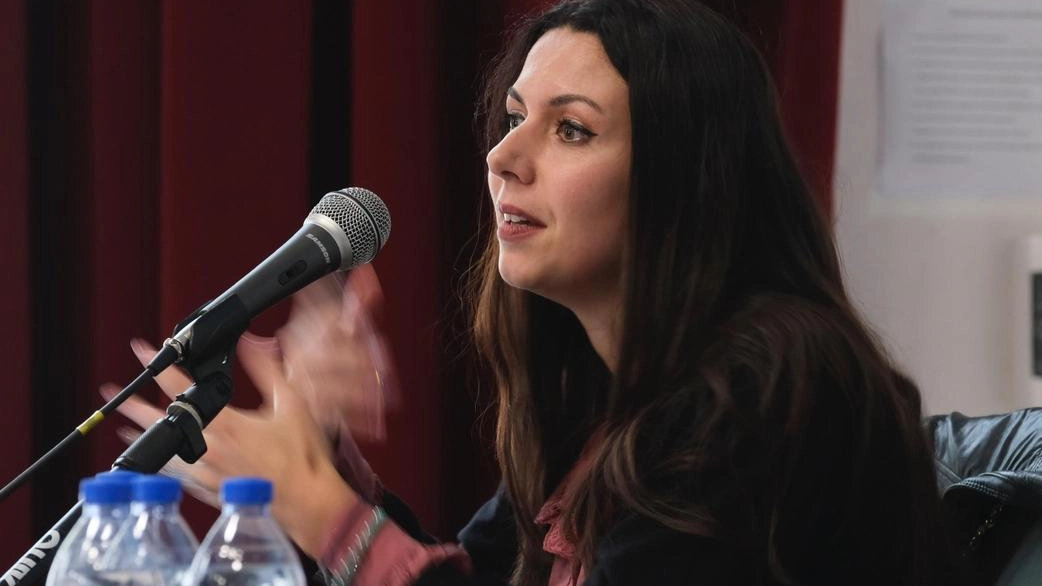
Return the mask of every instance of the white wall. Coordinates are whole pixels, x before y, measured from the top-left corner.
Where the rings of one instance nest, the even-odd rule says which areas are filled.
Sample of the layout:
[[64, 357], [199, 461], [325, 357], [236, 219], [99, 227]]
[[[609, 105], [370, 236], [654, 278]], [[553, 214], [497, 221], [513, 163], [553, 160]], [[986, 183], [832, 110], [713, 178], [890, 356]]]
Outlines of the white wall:
[[900, 365], [919, 383], [928, 413], [959, 411], [973, 415], [1001, 411], [1042, 402], [1042, 381], [1031, 378], [1027, 359], [1030, 346], [1027, 327], [1027, 272], [1018, 268], [1015, 257], [1025, 236], [1042, 232], [1042, 185], [1035, 197], [1008, 198], [992, 201], [961, 199], [924, 200], [880, 195], [876, 190], [881, 96], [879, 50], [884, 0], [847, 0], [845, 6], [834, 197], [838, 241], [851, 295]]

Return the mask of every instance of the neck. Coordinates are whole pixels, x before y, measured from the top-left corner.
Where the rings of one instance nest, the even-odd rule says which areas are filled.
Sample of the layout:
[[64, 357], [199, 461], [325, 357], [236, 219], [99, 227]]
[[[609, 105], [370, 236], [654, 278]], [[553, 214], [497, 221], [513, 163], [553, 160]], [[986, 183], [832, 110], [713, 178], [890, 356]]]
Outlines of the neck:
[[582, 325], [595, 351], [611, 372], [615, 373], [617, 368], [620, 337], [622, 310], [618, 303], [612, 302], [595, 307], [588, 307], [572, 310]]

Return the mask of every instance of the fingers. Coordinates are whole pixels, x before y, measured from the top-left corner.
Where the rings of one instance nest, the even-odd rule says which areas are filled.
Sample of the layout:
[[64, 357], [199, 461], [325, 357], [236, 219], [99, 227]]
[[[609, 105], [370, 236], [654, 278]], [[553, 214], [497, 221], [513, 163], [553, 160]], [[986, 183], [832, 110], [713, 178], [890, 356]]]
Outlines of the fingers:
[[346, 413], [348, 429], [353, 436], [369, 442], [382, 442], [387, 439], [385, 408], [383, 401], [375, 401], [363, 408], [350, 410]]
[[240, 344], [237, 348], [241, 364], [266, 403], [271, 403], [272, 407], [276, 407], [276, 388], [287, 386], [282, 359], [283, 358], [268, 345], [247, 343]]
[[175, 456], [160, 469], [159, 473], [176, 479], [182, 484], [183, 489], [197, 499], [216, 508], [220, 508], [219, 486], [214, 486], [214, 473], [203, 463], [188, 464], [179, 457]]
[[129, 445], [133, 443], [142, 435], [142, 431], [130, 427], [122, 426], [117, 429], [116, 433], [120, 440]]
[[180, 479], [184, 491], [201, 502], [217, 509], [221, 508], [221, 500], [219, 494], [219, 488], [211, 488], [208, 486], [204, 486], [193, 478], [189, 477]]
[[[165, 416], [166, 412], [137, 397], [131, 396], [117, 408], [118, 411], [136, 424], [142, 428], [146, 428]], [[100, 387], [99, 391], [104, 399], [109, 402], [121, 390], [113, 384], [105, 384]]]
[[278, 338], [276, 337], [267, 337], [258, 335], [248, 331], [241, 335], [240, 341], [246, 343], [264, 347], [268, 352], [280, 352], [281, 350]]
[[376, 389], [381, 395], [380, 400], [393, 408], [397, 402], [397, 378], [394, 363], [387, 339], [381, 332], [378, 325], [379, 314], [383, 307], [384, 297], [374, 269], [369, 265], [363, 265], [350, 274], [349, 281], [344, 293], [344, 304], [343, 321], [346, 328], [359, 338], [373, 367], [377, 384]]
[[342, 285], [339, 275], [334, 273], [319, 280], [303, 288], [294, 295], [289, 318], [284, 328], [298, 334], [302, 334], [319, 328], [327, 321], [336, 320], [339, 316], [341, 309], [341, 295]]
[[[180, 369], [172, 367], [166, 369], [154, 378], [166, 395], [172, 399], [192, 385], [192, 380]], [[131, 349], [143, 366], [147, 365], [155, 355], [157, 350], [143, 339], [135, 338], [131, 340]]]
[[345, 300], [350, 297], [354, 297], [361, 306], [372, 316], [378, 316], [383, 308], [384, 296], [375, 270], [371, 264], [366, 264], [354, 269], [349, 275], [344, 290]]
[[[176, 479], [180, 481], [184, 490], [199, 500], [216, 508], [220, 508], [219, 488], [220, 478], [202, 462], [190, 465], [185, 462], [179, 457], [175, 456], [160, 469], [159, 473]], [[127, 444], [131, 444], [141, 436], [142, 432], [136, 429], [128, 427], [119, 427], [116, 432], [118, 437]]]
[[302, 304], [315, 306], [324, 305], [330, 305], [335, 306], [339, 304], [341, 296], [341, 291], [344, 285], [342, 276], [337, 273], [332, 273], [310, 284], [302, 289], [294, 295], [295, 301], [300, 301]]
[[179, 457], [174, 456], [159, 472], [163, 474], [178, 479], [182, 484], [184, 489], [197, 499], [215, 507], [220, 507], [219, 491], [222, 478], [203, 461], [199, 461], [193, 464], [186, 463]]

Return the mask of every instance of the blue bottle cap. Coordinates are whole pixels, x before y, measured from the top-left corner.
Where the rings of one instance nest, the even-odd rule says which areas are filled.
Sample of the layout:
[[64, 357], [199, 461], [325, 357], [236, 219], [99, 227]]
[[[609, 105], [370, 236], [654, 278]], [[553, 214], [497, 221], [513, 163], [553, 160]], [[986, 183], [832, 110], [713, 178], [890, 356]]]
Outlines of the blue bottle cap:
[[240, 477], [227, 479], [221, 485], [221, 497], [224, 504], [243, 505], [252, 505], [269, 504], [273, 496], [273, 485], [269, 480], [261, 478]]
[[181, 496], [181, 486], [179, 481], [173, 478], [159, 475], [143, 475], [134, 479], [132, 485], [133, 501], [151, 504], [168, 504], [178, 502]]
[[87, 504], [113, 505], [130, 503], [131, 498], [131, 484], [127, 478], [125, 482], [119, 479], [105, 477], [107, 478], [87, 478], [82, 480], [80, 484], [80, 493]]
[[131, 495], [132, 495], [132, 488], [129, 488], [131, 485], [134, 479], [140, 475], [139, 473], [118, 469], [99, 473], [94, 476], [95, 479], [107, 482], [123, 483], [127, 485]]

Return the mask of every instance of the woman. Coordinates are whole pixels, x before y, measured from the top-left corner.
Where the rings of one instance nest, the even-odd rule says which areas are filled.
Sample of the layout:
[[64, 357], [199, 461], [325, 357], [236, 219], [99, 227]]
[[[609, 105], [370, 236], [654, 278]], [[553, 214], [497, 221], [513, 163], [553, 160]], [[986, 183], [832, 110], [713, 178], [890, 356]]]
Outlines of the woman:
[[[485, 96], [488, 181], [496, 221], [476, 284], [475, 339], [500, 383], [497, 446], [504, 486], [460, 535], [462, 547], [428, 545], [397, 500], [376, 488], [361, 459], [342, 443], [339, 471], [327, 437], [339, 425], [315, 425], [335, 396], [335, 385], [307, 383], [306, 373], [322, 371], [329, 356], [296, 351], [302, 338], [282, 340], [282, 353], [266, 352], [259, 342], [240, 345], [242, 362], [268, 399], [270, 413], [223, 413], [207, 432], [211, 453], [185, 473], [210, 491], [228, 474], [259, 474], [276, 480], [275, 514], [301, 549], [325, 563], [333, 580], [358, 584], [390, 583], [645, 584], [951, 584], [928, 445], [920, 427], [919, 395], [914, 385], [895, 370], [852, 309], [843, 287], [830, 230], [794, 164], [781, 130], [769, 75], [752, 45], [729, 24], [692, 0], [583, 0], [563, 2], [523, 25], [489, 76]], [[137, 401], [123, 411], [141, 424], [152, 420], [151, 408]], [[342, 345], [358, 349], [369, 339], [355, 332]], [[174, 393], [186, 383], [170, 376], [163, 382]]]

